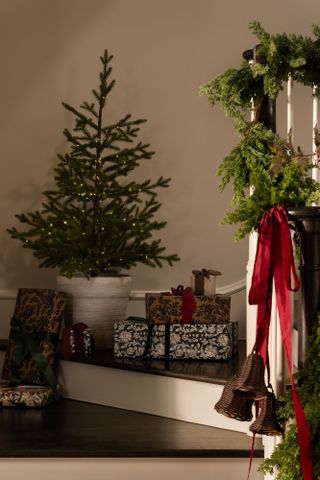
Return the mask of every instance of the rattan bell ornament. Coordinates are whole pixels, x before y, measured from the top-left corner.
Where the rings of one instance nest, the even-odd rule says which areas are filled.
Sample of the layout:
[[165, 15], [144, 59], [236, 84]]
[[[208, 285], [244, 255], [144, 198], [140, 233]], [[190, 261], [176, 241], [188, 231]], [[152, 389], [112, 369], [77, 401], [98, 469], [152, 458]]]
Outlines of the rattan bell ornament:
[[268, 392], [267, 396], [259, 401], [259, 405], [260, 409], [258, 416], [249, 428], [251, 432], [264, 435], [275, 436], [283, 434], [283, 429], [279, 423], [276, 416], [276, 398], [273, 392]]
[[216, 404], [214, 408], [219, 413], [224, 415], [229, 418], [235, 419], [241, 421], [250, 421], [252, 418], [252, 412], [253, 400], [245, 398], [246, 397], [236, 395], [233, 391], [237, 384], [239, 380], [239, 375], [235, 375], [225, 386], [220, 399]]
[[239, 378], [237, 385], [235, 385], [234, 392], [236, 395], [243, 396], [250, 399], [258, 400], [267, 396], [268, 394], [268, 390], [265, 384], [264, 375], [265, 368], [262, 356], [256, 353], [251, 353], [246, 359], [241, 372]]

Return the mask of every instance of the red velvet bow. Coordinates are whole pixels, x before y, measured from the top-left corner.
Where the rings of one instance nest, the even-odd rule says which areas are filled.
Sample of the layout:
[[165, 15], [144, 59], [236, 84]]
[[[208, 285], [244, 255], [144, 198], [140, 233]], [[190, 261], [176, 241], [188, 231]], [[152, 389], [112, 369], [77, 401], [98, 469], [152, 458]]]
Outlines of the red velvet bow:
[[[312, 465], [311, 440], [309, 426], [299, 399], [294, 381], [292, 369], [292, 332], [290, 298], [289, 291], [297, 291], [300, 285], [295, 269], [294, 264], [292, 245], [289, 227], [285, 210], [281, 207], [274, 207], [265, 213], [260, 223], [258, 243], [251, 289], [249, 293], [249, 304], [258, 304], [256, 339], [255, 347], [257, 352], [261, 354], [265, 362], [267, 358], [268, 342], [272, 297], [273, 281], [275, 286], [276, 298], [279, 315], [282, 339], [291, 381], [299, 442], [301, 463], [304, 480], [313, 480]], [[291, 274], [295, 282], [294, 288], [291, 286]]]
[[182, 296], [182, 305], [181, 310], [182, 318], [181, 323], [192, 323], [192, 317], [193, 313], [196, 309], [196, 303], [194, 295], [191, 287], [184, 288], [181, 284], [176, 289], [174, 288], [171, 289], [173, 295], [178, 296]]

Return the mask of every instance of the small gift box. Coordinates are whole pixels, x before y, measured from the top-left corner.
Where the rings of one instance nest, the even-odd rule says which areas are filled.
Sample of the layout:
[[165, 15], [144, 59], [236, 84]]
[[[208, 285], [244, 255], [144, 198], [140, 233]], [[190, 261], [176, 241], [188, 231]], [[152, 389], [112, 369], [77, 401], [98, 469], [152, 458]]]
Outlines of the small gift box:
[[56, 398], [56, 392], [52, 388], [43, 386], [30, 386], [22, 385], [15, 387], [11, 387], [7, 385], [10, 382], [0, 381], [0, 406], [7, 407], [44, 407], [48, 405], [53, 402]]
[[[183, 297], [169, 294], [160, 294], [146, 293], [145, 298], [146, 313], [147, 321], [157, 323], [182, 323], [182, 313]], [[230, 312], [231, 300], [230, 296], [222, 295], [216, 295], [215, 297], [199, 296], [195, 296], [195, 310], [192, 312], [191, 323], [225, 323], [230, 321]]]
[[209, 269], [204, 269], [200, 270], [193, 270], [190, 282], [191, 287], [193, 291], [196, 296], [208, 296], [213, 297], [216, 293], [216, 277], [222, 274], [220, 272], [215, 270]]
[[93, 345], [94, 341], [90, 330], [87, 325], [81, 322], [79, 322], [69, 327], [65, 327], [63, 331], [62, 341], [63, 347], [63, 356], [66, 360], [70, 359], [75, 355], [83, 355], [88, 357], [92, 355]]
[[67, 298], [64, 293], [49, 289], [20, 288], [18, 292], [14, 314], [11, 323], [9, 338], [9, 344], [6, 352], [2, 374], [2, 378], [10, 381], [11, 386], [16, 386], [21, 384], [43, 386], [49, 386], [55, 389], [56, 383], [53, 367], [61, 323]]
[[224, 360], [229, 358], [235, 353], [237, 345], [238, 327], [237, 322], [232, 322], [217, 324], [151, 324], [145, 321], [130, 319], [124, 321], [115, 323], [114, 328], [114, 355], [119, 358], [126, 358], [181, 359]]

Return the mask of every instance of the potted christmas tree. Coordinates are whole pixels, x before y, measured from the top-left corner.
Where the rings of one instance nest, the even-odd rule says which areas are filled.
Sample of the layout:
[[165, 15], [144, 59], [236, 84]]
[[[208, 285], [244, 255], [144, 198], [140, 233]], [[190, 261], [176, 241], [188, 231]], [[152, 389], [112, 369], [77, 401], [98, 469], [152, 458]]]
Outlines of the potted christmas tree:
[[166, 222], [157, 220], [153, 217], [161, 205], [157, 199], [156, 189], [168, 187], [170, 179], [161, 177], [155, 181], [147, 180], [140, 182], [126, 178], [143, 160], [151, 159], [153, 154], [148, 145], [136, 140], [143, 119], [133, 120], [129, 114], [115, 123], [103, 125], [103, 115], [108, 97], [116, 82], [110, 79], [112, 69], [110, 64], [113, 57], [106, 51], [101, 58], [102, 69], [99, 76], [99, 88], [92, 91], [94, 102], [84, 102], [78, 110], [66, 103], [62, 104], [74, 117], [75, 123], [72, 131], [65, 129], [63, 133], [69, 145], [69, 152], [58, 155], [59, 162], [55, 170], [55, 189], [43, 191], [44, 200], [41, 210], [15, 215], [27, 229], [20, 230], [14, 227], [7, 230], [11, 236], [22, 241], [24, 247], [32, 250], [35, 257], [41, 261], [40, 267], [59, 267], [58, 287], [70, 294], [67, 315], [70, 321], [77, 322], [82, 321], [91, 326], [98, 348], [110, 347], [112, 343], [113, 322], [124, 317], [131, 286], [131, 277], [120, 273], [122, 269], [126, 270], [140, 262], [153, 267], [162, 266], [163, 260], [171, 264], [179, 259], [176, 254], [166, 255], [160, 239], [152, 239], [152, 234], [165, 227]]

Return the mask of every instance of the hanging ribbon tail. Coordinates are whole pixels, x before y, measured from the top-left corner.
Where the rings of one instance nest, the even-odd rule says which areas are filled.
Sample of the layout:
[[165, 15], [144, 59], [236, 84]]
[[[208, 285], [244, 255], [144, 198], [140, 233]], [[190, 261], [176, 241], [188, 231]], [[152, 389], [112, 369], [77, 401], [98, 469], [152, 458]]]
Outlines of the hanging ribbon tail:
[[313, 476], [312, 470], [311, 436], [309, 426], [295, 386], [292, 369], [292, 334], [291, 311], [289, 290], [291, 287], [291, 274], [292, 272], [296, 283], [294, 290], [300, 287], [295, 271], [291, 239], [289, 227], [284, 209], [277, 209], [274, 216], [275, 239], [273, 252], [274, 262], [274, 277], [277, 303], [279, 314], [281, 331], [284, 349], [291, 380], [295, 412], [300, 452], [300, 459], [304, 480], [312, 480]]
[[63, 357], [65, 360], [69, 360], [72, 358], [73, 354], [71, 344], [71, 335], [72, 327], [68, 326], [63, 329], [62, 341]]
[[272, 249], [272, 212], [268, 211], [264, 215], [260, 223], [258, 241], [251, 287], [249, 293], [249, 304], [254, 305], [258, 305], [256, 329], [256, 338], [255, 349], [257, 353], [261, 355], [266, 366], [271, 311], [273, 282], [272, 259], [271, 255]]
[[265, 305], [269, 294], [269, 290], [272, 277], [272, 261], [271, 257], [272, 237], [272, 213], [269, 211], [264, 214], [259, 227], [258, 235], [258, 241], [251, 287], [249, 293], [249, 305]]
[[192, 290], [189, 286], [184, 290], [183, 294], [182, 303], [182, 323], [192, 323], [192, 316], [194, 312], [196, 309], [196, 303], [194, 295]]
[[[249, 294], [249, 303], [258, 305], [256, 337], [255, 350], [263, 356], [265, 363], [268, 356], [268, 341], [272, 302], [272, 290], [274, 281], [283, 345], [291, 379], [300, 451], [301, 466], [304, 480], [312, 480], [312, 467], [311, 438], [309, 426], [295, 386], [292, 370], [292, 329], [290, 299], [289, 290], [297, 291], [300, 285], [294, 264], [293, 252], [290, 232], [286, 214], [284, 207], [274, 207], [263, 215], [259, 229], [259, 237], [251, 288]], [[294, 286], [291, 285], [291, 275], [294, 281]]]

